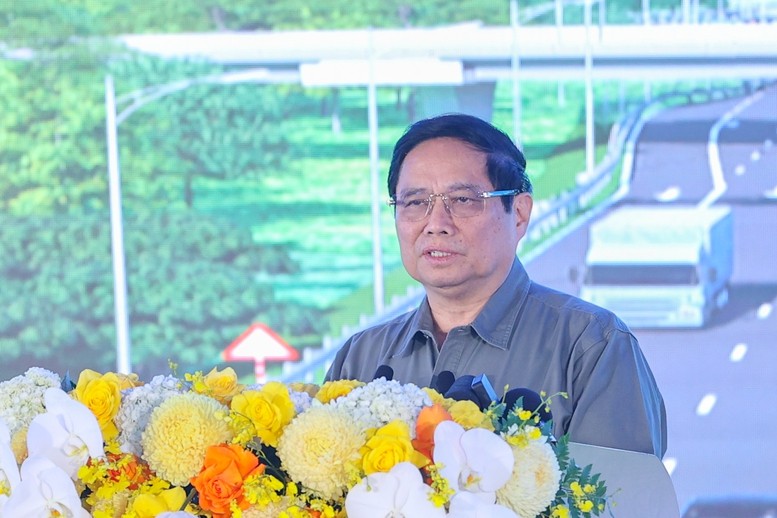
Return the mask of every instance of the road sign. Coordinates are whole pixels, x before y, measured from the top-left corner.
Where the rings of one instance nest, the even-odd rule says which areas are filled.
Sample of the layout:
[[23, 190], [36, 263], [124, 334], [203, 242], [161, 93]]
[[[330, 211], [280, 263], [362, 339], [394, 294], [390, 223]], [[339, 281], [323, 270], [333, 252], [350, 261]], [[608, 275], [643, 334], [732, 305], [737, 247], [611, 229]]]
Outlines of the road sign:
[[257, 383], [262, 383], [266, 381], [266, 373], [265, 366], [267, 361], [295, 361], [299, 359], [299, 352], [287, 343], [269, 327], [261, 323], [257, 323], [252, 325], [236, 339], [223, 351], [222, 356], [225, 361], [254, 361], [254, 370]]

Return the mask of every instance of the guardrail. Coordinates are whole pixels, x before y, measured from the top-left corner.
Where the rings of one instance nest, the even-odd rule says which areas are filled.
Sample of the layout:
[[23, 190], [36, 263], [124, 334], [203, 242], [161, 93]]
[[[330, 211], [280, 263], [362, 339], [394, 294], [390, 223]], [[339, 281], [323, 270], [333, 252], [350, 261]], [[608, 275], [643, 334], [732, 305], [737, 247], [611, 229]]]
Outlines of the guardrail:
[[[532, 217], [531, 229], [522, 242], [523, 249], [543, 242], [553, 235], [561, 231], [576, 218], [603, 210], [619, 200], [628, 192], [631, 176], [637, 139], [646, 122], [668, 107], [690, 104], [699, 104], [743, 95], [757, 87], [749, 82], [737, 87], [712, 90], [696, 89], [686, 92], [672, 92], [661, 95], [644, 104], [613, 125], [609, 136], [607, 153], [588, 179], [581, 173], [584, 182], [576, 188], [562, 195], [548, 204], [538, 204], [539, 210]], [[319, 370], [326, 370], [345, 341], [357, 332], [400, 315], [416, 307], [424, 297], [424, 290], [419, 286], [411, 286], [403, 297], [394, 297], [383, 313], [370, 316], [362, 315], [357, 326], [343, 326], [339, 337], [324, 336], [320, 349], [303, 349], [301, 361], [295, 362], [285, 362], [279, 380], [285, 382], [298, 381], [313, 382]], [[594, 205], [595, 199], [603, 193], [612, 180], [619, 163], [622, 164], [618, 190], [600, 204]], [[530, 252], [522, 257], [526, 263], [540, 252], [535, 245]]]

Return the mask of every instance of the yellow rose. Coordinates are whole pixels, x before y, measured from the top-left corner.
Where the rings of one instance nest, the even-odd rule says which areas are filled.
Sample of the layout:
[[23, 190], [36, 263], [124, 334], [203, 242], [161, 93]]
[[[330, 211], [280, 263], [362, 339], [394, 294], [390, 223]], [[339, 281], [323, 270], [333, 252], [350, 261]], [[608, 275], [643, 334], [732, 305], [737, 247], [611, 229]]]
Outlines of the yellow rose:
[[195, 391], [211, 397], [228, 406], [231, 402], [232, 398], [243, 390], [244, 386], [239, 383], [237, 375], [233, 368], [229, 367], [220, 372], [215, 366], [209, 373], [202, 378], [201, 385], [195, 385]]
[[398, 463], [408, 461], [420, 468], [430, 463], [426, 457], [414, 449], [411, 442], [409, 425], [401, 421], [392, 421], [392, 422], [376, 430], [361, 450], [363, 471], [368, 475], [377, 472], [387, 472]]
[[355, 388], [360, 387], [365, 385], [365, 383], [357, 380], [338, 380], [325, 382], [317, 393], [315, 398], [322, 403], [326, 404], [340, 397], [348, 394]]
[[176, 487], [163, 491], [157, 495], [146, 493], [141, 493], [134, 498], [130, 507], [129, 511], [134, 512], [133, 516], [140, 518], [154, 518], [158, 515], [164, 512], [174, 512], [180, 510], [186, 498], [186, 493], [184, 489], [180, 487]]
[[121, 401], [121, 394], [120, 389], [121, 383], [119, 377], [114, 373], [107, 373], [103, 375], [89, 369], [84, 369], [80, 375], [76, 387], [72, 392], [72, 396], [89, 408], [96, 417], [101, 428], [103, 437], [106, 442], [118, 436], [118, 430], [113, 420], [119, 409]]
[[120, 385], [120, 390], [123, 390], [137, 387], [145, 384], [141, 381], [136, 373], [126, 374], [118, 373], [117, 375], [119, 379]]
[[459, 424], [465, 429], [482, 428], [493, 430], [493, 426], [489, 418], [479, 409], [478, 405], [471, 401], [467, 400], [463, 400], [454, 402], [448, 409], [448, 411], [455, 422]]
[[287, 387], [279, 382], [268, 382], [259, 390], [246, 390], [232, 398], [231, 407], [233, 411], [246, 417], [250, 420], [255, 428], [257, 437], [265, 444], [276, 447], [280, 436], [284, 428], [294, 417], [295, 409]]

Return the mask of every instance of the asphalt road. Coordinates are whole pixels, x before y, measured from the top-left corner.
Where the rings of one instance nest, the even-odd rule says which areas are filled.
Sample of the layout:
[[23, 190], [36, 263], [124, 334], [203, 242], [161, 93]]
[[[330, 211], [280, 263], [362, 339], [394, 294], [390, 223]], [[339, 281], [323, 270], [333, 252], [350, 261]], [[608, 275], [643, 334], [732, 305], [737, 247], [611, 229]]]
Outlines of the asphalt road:
[[[665, 398], [668, 416], [669, 446], [663, 462], [672, 476], [681, 510], [696, 498], [713, 495], [777, 494], [777, 404], [773, 401], [777, 392], [777, 243], [777, 88], [772, 87], [753, 97], [678, 108], [661, 113], [645, 126], [638, 143], [630, 193], [621, 203], [670, 203], [697, 204], [709, 196], [712, 203], [730, 205], [734, 214], [734, 269], [729, 302], [704, 329], [680, 330], [634, 329]], [[587, 243], [588, 221], [526, 266], [535, 281], [575, 294], [578, 288], [569, 280], [568, 271], [582, 265]], [[715, 160], [710, 161], [710, 138], [718, 143], [720, 180], [715, 191]], [[720, 129], [714, 139], [716, 124]]]

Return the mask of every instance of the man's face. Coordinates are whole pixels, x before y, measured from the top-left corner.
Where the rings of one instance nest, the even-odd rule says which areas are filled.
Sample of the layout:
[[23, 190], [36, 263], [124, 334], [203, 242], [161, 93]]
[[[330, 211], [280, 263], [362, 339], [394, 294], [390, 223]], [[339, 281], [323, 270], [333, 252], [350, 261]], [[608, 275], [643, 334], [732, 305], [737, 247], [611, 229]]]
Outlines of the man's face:
[[[429, 214], [420, 221], [405, 221], [397, 217], [396, 226], [403, 263], [409, 274], [423, 285], [430, 295], [434, 293], [454, 298], [487, 298], [502, 284], [514, 260], [517, 244], [526, 231], [532, 204], [530, 194], [516, 195], [511, 210], [506, 212], [501, 198], [487, 199], [482, 214], [466, 218], [458, 218], [446, 212], [442, 199], [437, 197]], [[409, 194], [422, 195], [447, 193], [466, 187], [478, 192], [495, 190], [486, 173], [486, 155], [463, 142], [453, 138], [436, 138], [417, 145], [406, 157], [400, 169], [396, 193], [397, 200], [406, 199]]]

